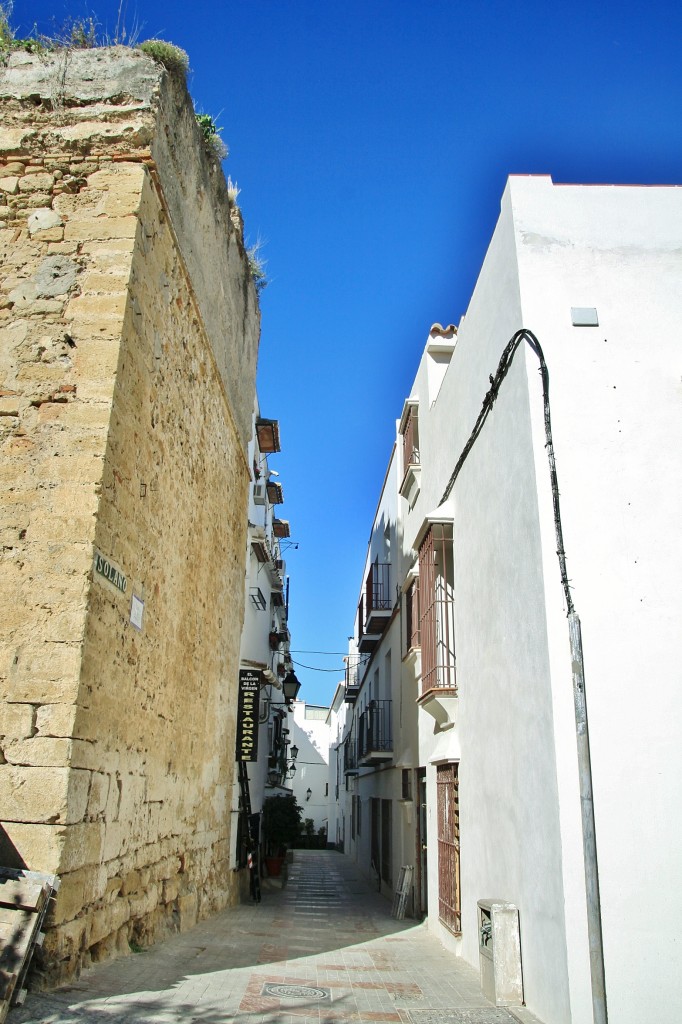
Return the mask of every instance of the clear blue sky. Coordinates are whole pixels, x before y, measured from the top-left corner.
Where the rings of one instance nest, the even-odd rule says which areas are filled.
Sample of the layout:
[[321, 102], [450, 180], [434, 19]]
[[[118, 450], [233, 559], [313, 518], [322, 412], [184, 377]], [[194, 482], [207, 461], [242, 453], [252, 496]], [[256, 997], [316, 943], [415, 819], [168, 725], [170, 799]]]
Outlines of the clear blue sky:
[[[300, 548], [286, 552], [291, 579], [291, 632], [295, 651], [334, 651], [336, 655], [293, 653], [297, 664], [338, 669], [352, 628], [369, 530], [399, 416], [431, 322], [458, 322], [466, 307], [495, 223], [508, 173], [550, 173], [556, 182], [682, 183], [682, 3], [672, 1], [647, 3], [443, 2], [396, 0], [233, 0], [229, 2], [130, 0], [124, 6], [127, 27], [141, 26], [140, 39], [159, 36], [186, 48], [191, 60], [190, 89], [198, 109], [215, 115], [231, 152], [224, 168], [243, 189], [239, 199], [249, 240], [264, 239], [270, 285], [263, 292], [259, 387], [263, 415], [280, 419], [283, 452], [270, 460], [285, 488], [284, 515]], [[34, 23], [49, 32], [50, 20], [93, 15], [104, 30], [114, 35], [119, 3], [15, 0], [13, 22], [27, 35]], [[327, 703], [342, 672], [315, 672], [297, 665], [305, 700]]]

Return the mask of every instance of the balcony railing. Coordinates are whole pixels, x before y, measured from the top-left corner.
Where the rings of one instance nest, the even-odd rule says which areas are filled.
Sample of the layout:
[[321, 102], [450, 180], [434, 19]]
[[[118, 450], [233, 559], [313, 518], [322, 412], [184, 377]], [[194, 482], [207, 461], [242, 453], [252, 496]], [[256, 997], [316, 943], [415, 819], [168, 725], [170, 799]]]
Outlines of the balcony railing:
[[343, 744], [344, 764], [344, 774], [356, 774], [358, 769], [357, 745], [355, 737], [352, 734], [345, 739]]
[[358, 695], [360, 687], [360, 674], [359, 672], [360, 662], [356, 659], [349, 656], [346, 666], [345, 673], [345, 698], [346, 702], [354, 703]]
[[391, 759], [393, 750], [392, 739], [391, 700], [373, 700], [359, 718], [359, 738], [358, 751], [360, 764], [372, 764]]
[[377, 560], [370, 565], [366, 582], [365, 593], [365, 620], [364, 633], [371, 635], [381, 635], [392, 611], [392, 602], [390, 590], [390, 565]]

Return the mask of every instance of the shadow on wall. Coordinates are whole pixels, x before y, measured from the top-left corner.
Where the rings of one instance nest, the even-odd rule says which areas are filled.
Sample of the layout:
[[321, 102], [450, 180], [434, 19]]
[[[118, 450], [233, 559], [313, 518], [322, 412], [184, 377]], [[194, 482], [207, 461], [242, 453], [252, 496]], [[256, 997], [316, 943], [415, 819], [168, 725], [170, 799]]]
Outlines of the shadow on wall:
[[27, 865], [17, 850], [2, 824], [0, 824], [0, 867], [7, 867], [17, 869], [27, 869]]

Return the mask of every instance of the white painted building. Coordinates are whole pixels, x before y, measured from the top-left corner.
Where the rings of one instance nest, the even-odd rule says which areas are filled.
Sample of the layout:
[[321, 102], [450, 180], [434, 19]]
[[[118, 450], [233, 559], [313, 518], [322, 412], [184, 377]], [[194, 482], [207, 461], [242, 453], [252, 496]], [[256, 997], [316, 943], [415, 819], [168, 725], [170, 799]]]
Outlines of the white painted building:
[[[282, 684], [292, 667], [288, 626], [288, 581], [282, 547], [289, 535], [289, 523], [278, 516], [278, 507], [283, 501], [283, 490], [276, 472], [270, 468], [269, 457], [281, 450], [278, 421], [262, 418], [256, 403], [253, 422], [253, 433], [248, 452], [252, 473], [249, 504], [249, 520], [245, 570], [246, 599], [240, 650], [240, 672], [254, 673], [258, 681], [258, 760], [246, 763], [250, 806], [253, 814], [260, 814], [265, 796], [278, 792], [291, 792], [288, 770], [293, 717], [284, 699]], [[246, 865], [247, 838], [243, 796], [236, 778], [233, 797], [232, 865], [242, 869]]]
[[345, 700], [345, 683], [338, 683], [328, 713], [327, 720], [329, 732], [328, 809], [328, 843], [340, 851], [344, 851], [346, 831], [346, 821], [350, 822], [348, 786], [348, 777], [344, 771], [344, 739], [348, 706]]
[[[567, 594], [581, 620], [591, 752], [605, 985], [610, 1020], [622, 1024], [682, 1017], [682, 997], [677, 979], [682, 941], [682, 714], [678, 644], [682, 619], [681, 462], [682, 188], [555, 185], [549, 177], [513, 177], [505, 189], [498, 224], [460, 329], [432, 327], [399, 426], [362, 580], [365, 600], [369, 567], [390, 526], [390, 608], [383, 634], [368, 652], [355, 709], [392, 694], [392, 746], [375, 783], [352, 774], [357, 789], [392, 801], [390, 841], [407, 858], [420, 813], [399, 819], [397, 785], [388, 781], [404, 764], [414, 768], [413, 783], [425, 775], [426, 820], [416, 831], [415, 864], [418, 888], [421, 863], [429, 926], [457, 954], [479, 965], [478, 899], [507, 899], [519, 908], [524, 991], [527, 1007], [549, 1024], [588, 1024], [593, 1018], [580, 795]], [[479, 433], [465, 449], [507, 344], [524, 327], [539, 340], [549, 372], [549, 398], [568, 586], [561, 580], [539, 355], [530, 338], [518, 338]], [[418, 710], [418, 752], [413, 750], [409, 706]], [[364, 833], [349, 852], [364, 864], [368, 839]], [[362, 652], [368, 622], [365, 608], [356, 637]], [[399, 688], [403, 702], [400, 718], [395, 714]], [[464, 452], [453, 487], [447, 485]]]
[[315, 834], [321, 829], [328, 830], [330, 726], [328, 722], [329, 708], [297, 700], [293, 705], [292, 745], [297, 746], [296, 771], [291, 781], [291, 786], [298, 803], [303, 809], [303, 820], [312, 818]]

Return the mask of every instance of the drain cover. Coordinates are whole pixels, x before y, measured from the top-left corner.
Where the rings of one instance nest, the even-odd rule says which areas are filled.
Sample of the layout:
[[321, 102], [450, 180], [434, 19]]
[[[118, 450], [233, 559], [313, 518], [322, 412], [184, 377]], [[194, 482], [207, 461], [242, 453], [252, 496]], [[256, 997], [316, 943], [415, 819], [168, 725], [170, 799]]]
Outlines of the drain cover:
[[273, 996], [279, 998], [290, 998], [307, 999], [315, 1001], [330, 999], [331, 990], [326, 988], [298, 985], [290, 985], [269, 983], [264, 985], [261, 994], [265, 996]]
[[411, 1010], [407, 1011], [413, 1024], [518, 1024], [517, 1019], [505, 1009], [493, 1007], [487, 1008], [437, 1009]]

